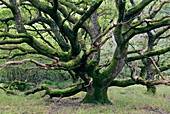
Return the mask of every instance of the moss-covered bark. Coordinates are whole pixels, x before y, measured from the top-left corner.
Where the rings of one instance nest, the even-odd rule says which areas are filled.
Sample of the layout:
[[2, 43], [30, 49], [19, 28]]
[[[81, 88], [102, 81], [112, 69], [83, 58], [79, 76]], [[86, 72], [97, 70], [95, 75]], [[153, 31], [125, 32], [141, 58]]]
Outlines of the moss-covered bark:
[[109, 85], [112, 86], [125, 87], [133, 85], [137, 84], [136, 83], [134, 80], [130, 79], [126, 79], [124, 80], [113, 80], [111, 84]]
[[44, 85], [44, 84], [40, 86], [33, 89], [29, 90], [24, 93], [26, 95], [33, 94], [37, 92], [45, 90], [45, 92], [46, 90], [45, 95], [49, 95], [51, 98], [54, 97], [62, 97], [60, 98], [65, 97], [66, 97], [74, 95], [79, 92], [80, 92], [81, 90], [82, 92], [85, 87], [83, 83], [82, 84], [73, 86], [65, 89], [55, 89], [48, 87], [50, 86]]
[[139, 55], [130, 57], [129, 57], [125, 60], [129, 62], [133, 61], [146, 58], [149, 57], [157, 55], [160, 55], [166, 53], [170, 51], [170, 47], [166, 47], [168, 48], [163, 48], [159, 50], [156, 50], [148, 52], [144, 54]]
[[87, 103], [102, 104], [112, 104], [108, 97], [107, 92], [107, 88], [103, 89], [98, 87], [89, 87], [88, 89], [87, 87], [87, 92], [85, 97], [82, 102], [83, 103]]

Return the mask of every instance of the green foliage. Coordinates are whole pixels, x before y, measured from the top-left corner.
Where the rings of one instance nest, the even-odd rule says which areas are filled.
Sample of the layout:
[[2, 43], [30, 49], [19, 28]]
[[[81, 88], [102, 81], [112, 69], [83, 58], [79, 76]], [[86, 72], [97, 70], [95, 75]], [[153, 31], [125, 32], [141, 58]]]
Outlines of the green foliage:
[[15, 81], [11, 81], [8, 85], [7, 89], [12, 90], [26, 91], [27, 90], [32, 89], [35, 85], [27, 82], [27, 80], [23, 81], [13, 80]]
[[48, 84], [46, 85], [52, 86], [56, 88], [61, 88], [61, 89], [65, 87], [69, 86], [73, 84], [72, 80], [59, 81], [47, 80], [43, 80], [42, 83], [44, 84]]
[[5, 19], [11, 17], [12, 17], [13, 14], [12, 13], [9, 9], [5, 8], [1, 8], [0, 17], [0, 19]]
[[67, 72], [63, 71], [49, 71], [37, 69], [31, 70], [25, 70], [14, 68], [16, 69], [10, 68], [12, 69], [7, 68], [9, 69], [1, 69], [0, 72], [3, 74], [0, 76], [1, 80], [12, 81], [16, 80], [23, 81], [27, 80], [27, 81], [32, 83], [39, 84], [43, 82], [45, 80], [47, 80], [55, 82], [62, 82], [68, 80], [70, 78]]

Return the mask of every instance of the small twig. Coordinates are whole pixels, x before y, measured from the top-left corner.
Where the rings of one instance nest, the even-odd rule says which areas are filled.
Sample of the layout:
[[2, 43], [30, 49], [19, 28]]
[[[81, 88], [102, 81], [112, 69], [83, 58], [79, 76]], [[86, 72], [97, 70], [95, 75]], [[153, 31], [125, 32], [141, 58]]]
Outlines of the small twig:
[[127, 24], [128, 23], [137, 17], [136, 15], [135, 17], [125, 22], [118, 23], [116, 24], [112, 23], [112, 24], [106, 31], [102, 33], [98, 36], [96, 37], [92, 44], [96, 47], [98, 45], [96, 43], [104, 36], [111, 30], [115, 27], [121, 25]]
[[95, 46], [97, 46], [97, 44], [96, 43], [104, 36], [111, 30], [115, 27], [122, 24], [123, 23], [119, 23], [117, 24], [111, 24], [113, 25], [109, 27], [106, 31], [102, 33], [97, 37], [95, 39], [93, 43], [91, 43]]
[[103, 40], [105, 41], [103, 41], [99, 44], [96, 46], [99, 48], [101, 48], [106, 42], [108, 40], [113, 37], [111, 36], [108, 37]]
[[156, 64], [152, 57], [149, 57], [149, 59], [152, 63], [158, 72], [158, 73], [161, 77], [164, 81], [165, 79], [163, 75], [162, 75], [160, 70]]

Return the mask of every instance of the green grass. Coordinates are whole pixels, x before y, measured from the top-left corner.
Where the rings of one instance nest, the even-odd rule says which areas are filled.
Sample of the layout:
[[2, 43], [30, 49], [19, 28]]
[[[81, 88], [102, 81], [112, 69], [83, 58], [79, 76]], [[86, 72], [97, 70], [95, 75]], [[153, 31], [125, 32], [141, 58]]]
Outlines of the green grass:
[[8, 95], [6, 94], [2, 91], [0, 91], [0, 114], [33, 114], [31, 113], [40, 114], [47, 113], [47, 109], [45, 105], [44, 106], [45, 102], [39, 97], [35, 97], [34, 95], [31, 95], [27, 97], [20, 95], [22, 96]]
[[48, 104], [42, 99], [40, 97], [40, 93], [26, 97], [22, 96], [17, 96], [7, 95], [3, 93], [5, 92], [0, 91], [0, 114], [33, 114], [31, 113], [38, 114], [162, 114], [170, 114], [170, 86], [157, 86], [157, 94], [154, 96], [145, 94], [146, 90], [147, 89], [143, 86], [139, 86], [135, 85], [136, 86], [125, 87], [127, 88], [113, 87], [109, 88], [109, 92], [108, 90], [110, 100], [112, 101], [113, 105], [107, 105], [103, 106], [101, 105], [83, 104], [77, 103], [82, 99], [85, 94], [83, 92], [69, 98], [64, 98], [59, 101], [61, 102], [57, 102], [59, 98], [53, 98], [54, 102], [48, 102]]
[[114, 111], [116, 111], [116, 113], [123, 114], [142, 114], [147, 113], [145, 114], [156, 113], [161, 113], [159, 112], [166, 113], [170, 112], [170, 87], [166, 86], [159, 86], [157, 91], [158, 91], [156, 95], [155, 96], [151, 95], [144, 94], [146, 93], [146, 88], [143, 86], [133, 86], [126, 88], [122, 88], [116, 87], [110, 88], [109, 94], [110, 98], [112, 101], [114, 105]]

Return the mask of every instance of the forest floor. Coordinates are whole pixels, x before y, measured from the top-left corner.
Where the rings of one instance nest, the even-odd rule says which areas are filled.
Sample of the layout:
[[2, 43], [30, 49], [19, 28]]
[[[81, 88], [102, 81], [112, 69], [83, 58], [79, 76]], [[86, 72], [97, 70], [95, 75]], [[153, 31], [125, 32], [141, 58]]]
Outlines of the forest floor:
[[127, 88], [113, 87], [109, 88], [108, 92], [110, 100], [112, 101], [113, 105], [101, 105], [83, 104], [79, 103], [82, 99], [84, 97], [85, 93], [82, 92], [75, 95], [75, 96], [59, 99], [61, 98], [53, 98], [52, 100], [48, 100], [47, 101], [48, 97], [44, 98], [40, 98], [40, 97], [43, 92], [32, 95], [26, 96], [28, 97], [22, 96], [7, 95], [2, 91], [0, 91], [0, 114], [170, 114], [170, 86], [157, 86], [157, 94], [153, 96], [153, 95], [144, 94], [146, 93], [146, 89], [144, 86], [134, 85], [136, 86], [125, 87]]

